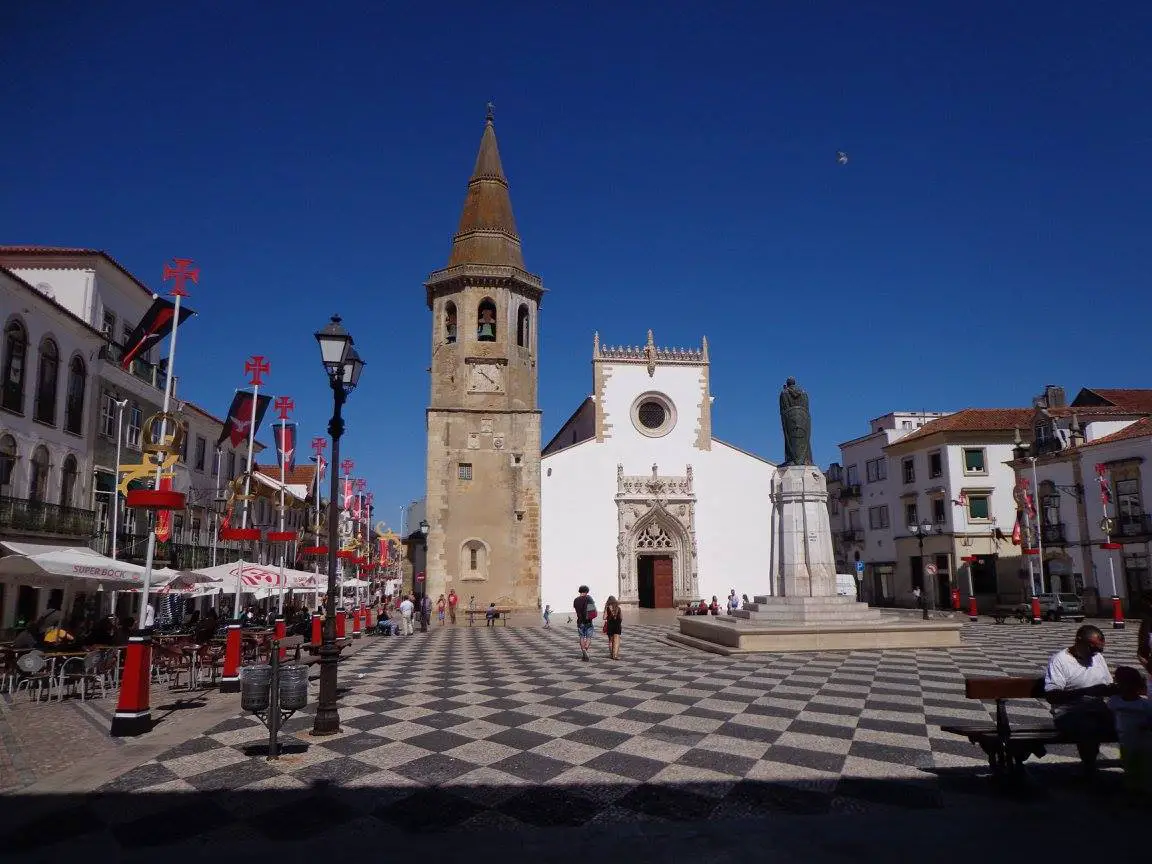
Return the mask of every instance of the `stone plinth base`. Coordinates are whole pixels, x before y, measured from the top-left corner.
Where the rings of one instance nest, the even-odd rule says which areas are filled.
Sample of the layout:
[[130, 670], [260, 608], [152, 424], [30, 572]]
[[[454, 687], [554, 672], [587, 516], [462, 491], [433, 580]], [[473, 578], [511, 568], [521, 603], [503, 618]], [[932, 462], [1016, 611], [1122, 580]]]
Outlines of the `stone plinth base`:
[[668, 639], [679, 644], [724, 655], [737, 654], [890, 649], [947, 648], [959, 646], [962, 624], [948, 620], [908, 621], [885, 616], [877, 610], [868, 610], [879, 614], [879, 620], [843, 621], [832, 623], [774, 624], [750, 619], [686, 616], [678, 619], [679, 631], [668, 635]]
[[731, 613], [734, 617], [752, 624], [779, 625], [881, 623], [884, 619], [883, 612], [857, 600], [853, 597], [835, 595], [820, 597], [779, 597], [755, 596], [755, 602]]

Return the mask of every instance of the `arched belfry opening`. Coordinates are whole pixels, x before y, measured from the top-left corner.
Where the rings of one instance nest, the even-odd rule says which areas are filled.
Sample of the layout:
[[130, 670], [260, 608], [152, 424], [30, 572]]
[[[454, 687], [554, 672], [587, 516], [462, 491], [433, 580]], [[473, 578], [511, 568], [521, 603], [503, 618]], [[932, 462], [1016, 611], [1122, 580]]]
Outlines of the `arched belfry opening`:
[[517, 316], [517, 343], [518, 347], [529, 349], [531, 347], [530, 334], [530, 317], [528, 308], [526, 304], [521, 304], [518, 309]]
[[497, 337], [496, 304], [491, 298], [486, 298], [479, 303], [477, 314], [477, 340], [483, 342], [495, 342]]
[[458, 324], [456, 303], [449, 301], [445, 304], [444, 315], [444, 340], [446, 344], [454, 344], [457, 340], [457, 328]]

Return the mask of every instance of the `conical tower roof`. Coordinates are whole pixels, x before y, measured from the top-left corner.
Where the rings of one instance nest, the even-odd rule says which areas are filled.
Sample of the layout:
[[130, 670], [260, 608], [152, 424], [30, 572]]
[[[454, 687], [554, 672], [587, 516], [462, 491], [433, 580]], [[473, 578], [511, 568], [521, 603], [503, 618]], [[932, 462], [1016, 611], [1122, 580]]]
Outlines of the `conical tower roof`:
[[508, 182], [501, 163], [494, 126], [493, 111], [489, 107], [477, 157], [469, 183], [457, 232], [453, 241], [448, 267], [466, 264], [509, 266], [524, 270], [524, 262], [510, 198]]

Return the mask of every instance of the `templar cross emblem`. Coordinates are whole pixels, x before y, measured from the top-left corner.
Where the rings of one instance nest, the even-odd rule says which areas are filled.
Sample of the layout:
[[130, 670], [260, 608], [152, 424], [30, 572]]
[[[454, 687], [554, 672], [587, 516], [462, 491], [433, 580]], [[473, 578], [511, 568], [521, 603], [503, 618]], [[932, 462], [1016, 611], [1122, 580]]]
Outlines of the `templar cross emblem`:
[[[289, 415], [294, 409], [294, 401], [289, 396], [279, 396], [272, 405], [280, 419], [286, 421]], [[315, 439], [313, 444], [315, 447]]]
[[192, 266], [194, 259], [185, 259], [173, 258], [173, 266], [165, 266], [163, 270], [163, 281], [172, 280], [174, 284], [170, 294], [174, 296], [188, 296], [184, 285], [188, 281], [198, 284], [199, 269]]
[[327, 439], [323, 437], [313, 437], [311, 444], [311, 447], [316, 455], [320, 457], [326, 449], [327, 443]]
[[341, 463], [341, 467], [345, 475], [350, 475], [354, 467], [354, 462], [350, 459], [346, 459]]
[[263, 355], [254, 355], [246, 361], [244, 369], [245, 373], [251, 376], [250, 383], [254, 386], [260, 386], [263, 382], [263, 376], [270, 372], [270, 363], [265, 359]]

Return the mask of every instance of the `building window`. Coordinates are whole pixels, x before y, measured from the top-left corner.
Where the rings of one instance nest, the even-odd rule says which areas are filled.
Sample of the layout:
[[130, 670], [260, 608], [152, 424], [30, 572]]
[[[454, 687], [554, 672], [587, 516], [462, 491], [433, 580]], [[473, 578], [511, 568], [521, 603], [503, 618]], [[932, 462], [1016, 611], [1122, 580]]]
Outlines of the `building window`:
[[858, 465], [851, 465], [846, 468], [847, 484], [853, 486], [859, 484], [858, 473]]
[[910, 526], [919, 524], [918, 511], [918, 505], [915, 503], [907, 503], [905, 506], [905, 525]]
[[978, 474], [982, 475], [987, 473], [985, 457], [985, 452], [983, 448], [963, 448], [964, 470], [964, 474]]
[[24, 384], [27, 354], [27, 333], [19, 320], [13, 320], [8, 323], [5, 332], [3, 374], [3, 391], [0, 403], [4, 409], [19, 414], [23, 413]]
[[142, 411], [138, 404], [132, 403], [128, 412], [128, 425], [126, 437], [126, 441], [129, 446], [139, 449], [141, 445]]
[[1052, 433], [1052, 425], [1046, 423], [1037, 425], [1034, 428], [1035, 443], [1039, 446], [1046, 444], [1050, 440]]
[[887, 474], [887, 461], [885, 457], [866, 461], [866, 470], [867, 482], [870, 483], [886, 480]]
[[234, 451], [230, 451], [228, 455], [228, 460], [227, 467], [228, 465], [227, 475], [229, 479], [234, 479], [236, 475], [236, 455]]
[[901, 423], [901, 430], [913, 430], [913, 424], [911, 420], [902, 420]]
[[1141, 532], [1143, 520], [1143, 511], [1139, 488], [1139, 477], [1116, 480], [1115, 484], [1117, 513], [1120, 533], [1129, 535]]
[[471, 463], [458, 463], [458, 480], [465, 481], [471, 481], [473, 478], [473, 467]]
[[76, 435], [82, 435], [83, 413], [86, 383], [86, 372], [85, 365], [81, 357], [77, 356], [70, 361], [66, 403], [65, 430]]
[[517, 314], [517, 345], [522, 348], [530, 348], [530, 322], [529, 313], [527, 305], [523, 304], [519, 306]]
[[988, 521], [991, 515], [990, 510], [990, 496], [981, 494], [981, 495], [967, 495], [968, 511], [968, 517], [970, 521]]
[[457, 309], [455, 303], [448, 301], [445, 306], [444, 317], [444, 339], [447, 344], [454, 344], [457, 340]]
[[887, 505], [870, 507], [868, 511], [869, 517], [869, 528], [874, 530], [881, 529], [887, 529], [889, 526], [889, 509]]
[[101, 395], [100, 433], [106, 437], [112, 438], [115, 434], [116, 402], [111, 394], [106, 390]]
[[830, 511], [830, 515], [836, 516], [840, 514], [840, 510], [839, 499], [831, 497], [829, 499]]
[[469, 549], [469, 554], [470, 562], [469, 569], [475, 572], [478, 568], [479, 550], [474, 547]]
[[481, 540], [472, 539], [465, 542], [461, 547], [460, 562], [460, 569], [465, 580], [482, 580], [487, 578], [488, 560], [488, 549]]
[[675, 408], [671, 400], [661, 393], [647, 392], [636, 398], [631, 407], [630, 412], [634, 428], [643, 435], [651, 438], [662, 437], [670, 433], [675, 428], [677, 416]]
[[41, 445], [32, 453], [28, 500], [36, 502], [45, 502], [49, 469], [49, 457], [47, 449]]
[[191, 537], [193, 545], [199, 545], [201, 540], [202, 520], [198, 517], [194, 516], [191, 520]]
[[59, 362], [58, 348], [53, 340], [46, 338], [41, 342], [37, 379], [34, 419], [39, 422], [50, 425], [55, 425], [55, 418]]
[[902, 469], [903, 481], [906, 485], [915, 482], [915, 463], [913, 457], [908, 457], [902, 460]]
[[1047, 481], [1041, 484], [1041, 494], [1040, 498], [1041, 506], [1040, 514], [1042, 525], [1051, 526], [1059, 525], [1061, 521], [1060, 516], [1060, 496], [1053, 485]]
[[496, 342], [496, 305], [490, 298], [486, 298], [478, 305], [477, 328], [477, 341]]
[[943, 472], [942, 467], [942, 454], [938, 451], [929, 453], [929, 475], [930, 479], [938, 478], [942, 476]]
[[103, 318], [101, 331], [106, 338], [112, 341], [115, 341], [115, 333], [117, 317], [115, 313], [110, 310], [105, 309], [103, 313]]
[[946, 512], [945, 503], [943, 498], [933, 498], [932, 503], [932, 520], [935, 525], [943, 525], [946, 521]]
[[859, 529], [859, 510], [850, 510], [848, 513], [848, 528], [854, 530]]
[[206, 438], [197, 435], [195, 453], [195, 469], [203, 471], [205, 467], [206, 447]]
[[12, 487], [17, 459], [17, 448], [15, 439], [10, 435], [0, 436], [0, 495], [7, 497], [13, 497], [13, 491]]
[[61, 476], [61, 483], [60, 506], [65, 507], [72, 507], [78, 473], [77, 462], [73, 455], [68, 455], [63, 464]]

